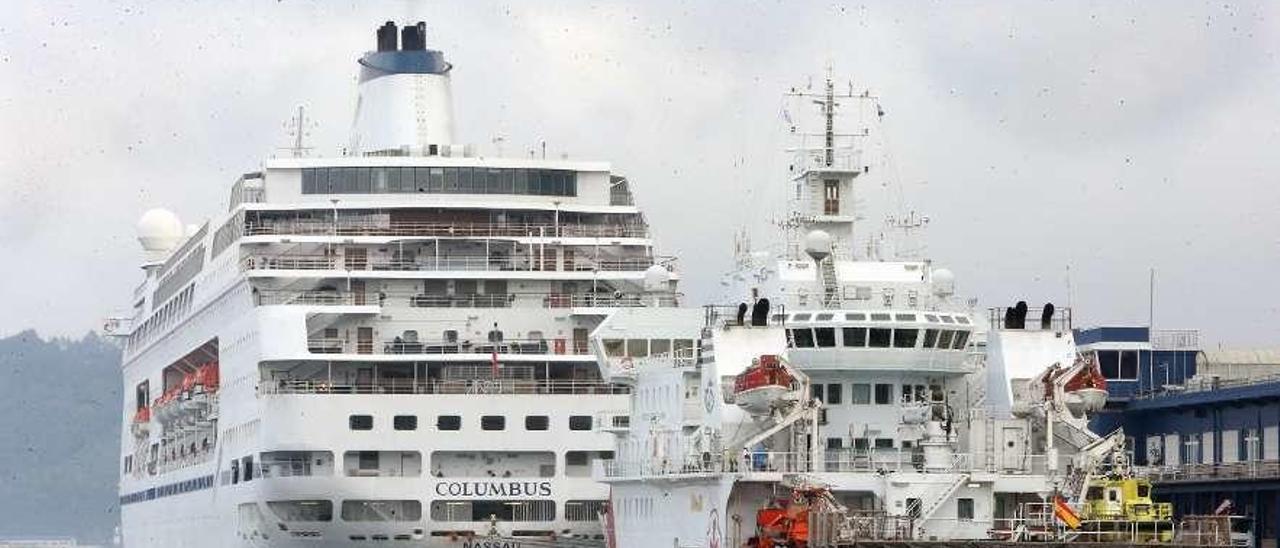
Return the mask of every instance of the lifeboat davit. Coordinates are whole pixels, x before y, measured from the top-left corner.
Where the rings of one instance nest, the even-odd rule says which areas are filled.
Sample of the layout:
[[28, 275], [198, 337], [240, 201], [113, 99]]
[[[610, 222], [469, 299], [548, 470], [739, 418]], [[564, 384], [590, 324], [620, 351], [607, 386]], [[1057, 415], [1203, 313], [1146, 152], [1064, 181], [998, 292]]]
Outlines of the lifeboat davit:
[[763, 355], [753, 362], [752, 366], [740, 374], [736, 376], [734, 386], [734, 403], [752, 415], [767, 415], [788, 400], [787, 396], [795, 390], [795, 379], [782, 364], [778, 355]]
[[1108, 397], [1107, 384], [1095, 361], [1089, 360], [1082, 369], [1063, 385], [1063, 389], [1066, 395], [1066, 403], [1069, 410], [1075, 415], [1079, 416], [1083, 413], [1100, 411], [1105, 405]]

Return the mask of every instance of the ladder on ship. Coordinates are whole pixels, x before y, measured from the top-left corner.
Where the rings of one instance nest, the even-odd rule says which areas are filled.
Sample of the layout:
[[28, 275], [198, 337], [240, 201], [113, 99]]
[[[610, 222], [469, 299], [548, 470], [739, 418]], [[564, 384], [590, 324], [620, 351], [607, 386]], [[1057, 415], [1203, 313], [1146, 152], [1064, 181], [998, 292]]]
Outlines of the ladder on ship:
[[839, 283], [837, 277], [833, 258], [829, 256], [820, 262], [819, 268], [820, 268], [824, 291], [823, 305], [828, 308], [837, 308], [841, 304]]

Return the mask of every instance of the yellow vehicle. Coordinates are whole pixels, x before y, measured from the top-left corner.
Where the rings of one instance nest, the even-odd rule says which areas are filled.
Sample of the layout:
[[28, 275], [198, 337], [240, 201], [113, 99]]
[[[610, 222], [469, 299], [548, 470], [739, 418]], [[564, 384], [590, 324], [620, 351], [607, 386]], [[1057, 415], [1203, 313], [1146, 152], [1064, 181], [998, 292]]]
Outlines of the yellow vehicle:
[[1150, 481], [1144, 478], [1116, 476], [1091, 479], [1081, 509], [1082, 524], [1078, 531], [1082, 540], [1097, 542], [1167, 543], [1173, 541], [1175, 530], [1171, 503], [1152, 502]]

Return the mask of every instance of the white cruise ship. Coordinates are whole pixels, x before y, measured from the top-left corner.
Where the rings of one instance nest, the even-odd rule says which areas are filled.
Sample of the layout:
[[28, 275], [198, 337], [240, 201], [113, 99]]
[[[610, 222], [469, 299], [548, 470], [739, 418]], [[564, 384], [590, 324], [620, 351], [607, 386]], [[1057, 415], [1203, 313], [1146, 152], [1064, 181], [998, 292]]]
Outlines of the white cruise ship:
[[[670, 260], [658, 257], [643, 215], [634, 204], [628, 181], [604, 162], [485, 157], [454, 141], [450, 80], [453, 68], [439, 51], [427, 49], [423, 23], [398, 28], [390, 21], [377, 30], [377, 48], [359, 59], [359, 91], [351, 149], [340, 156], [273, 158], [233, 183], [225, 213], [197, 227], [185, 227], [170, 211], [149, 210], [138, 223], [146, 280], [134, 291], [131, 317], [113, 320], [114, 334], [124, 338], [124, 399], [120, 488], [123, 540], [128, 547], [424, 546], [503, 547], [555, 539], [602, 539], [599, 517], [609, 490], [592, 479], [592, 462], [613, 457], [613, 436], [597, 423], [626, 413], [628, 388], [601, 378], [587, 337], [613, 310], [674, 306], [676, 277]], [[673, 340], [676, 348], [691, 348], [693, 340]]]
[[[739, 242], [737, 270], [728, 277], [736, 306], [707, 308], [705, 314], [653, 311], [619, 311], [598, 330], [603, 377], [632, 386], [631, 427], [619, 431], [617, 459], [598, 464], [597, 476], [612, 487], [608, 535], [612, 547], [669, 546], [694, 548], [799, 546], [906, 545], [923, 541], [990, 540], [1062, 540], [1047, 534], [1071, 534], [1076, 540], [1114, 540], [1066, 530], [1053, 512], [1078, 512], [1096, 472], [1124, 460], [1123, 436], [1098, 437], [1087, 430], [1087, 413], [1106, 402], [1096, 367], [1076, 355], [1069, 311], [1049, 308], [1028, 322], [1025, 304], [999, 313], [975, 312], [972, 304], [955, 296], [954, 275], [924, 259], [893, 257], [874, 246], [855, 246], [855, 189], [873, 174], [860, 155], [870, 128], [840, 129], [856, 120], [876, 120], [882, 113], [873, 96], [838, 92], [829, 78], [823, 87], [791, 93], [803, 109], [816, 105], [815, 132], [792, 128], [798, 142], [788, 181], [789, 211], [779, 224], [778, 247], [761, 251]], [[648, 339], [678, 337], [673, 328], [702, 332], [696, 352], [632, 355]], [[919, 228], [909, 215], [893, 228]]]

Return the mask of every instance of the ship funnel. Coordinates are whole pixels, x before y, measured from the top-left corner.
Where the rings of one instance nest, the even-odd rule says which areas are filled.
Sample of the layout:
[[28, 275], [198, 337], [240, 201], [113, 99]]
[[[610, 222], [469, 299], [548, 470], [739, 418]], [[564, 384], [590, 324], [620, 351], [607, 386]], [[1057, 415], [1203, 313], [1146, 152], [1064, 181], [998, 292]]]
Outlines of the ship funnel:
[[453, 116], [450, 77], [452, 66], [445, 60], [442, 52], [425, 48], [426, 24], [421, 22], [398, 29], [394, 22], [389, 21], [377, 28], [377, 50], [366, 53], [359, 60], [360, 70], [355, 118], [353, 125], [351, 149], [355, 155], [448, 155], [457, 147], [453, 146]]

